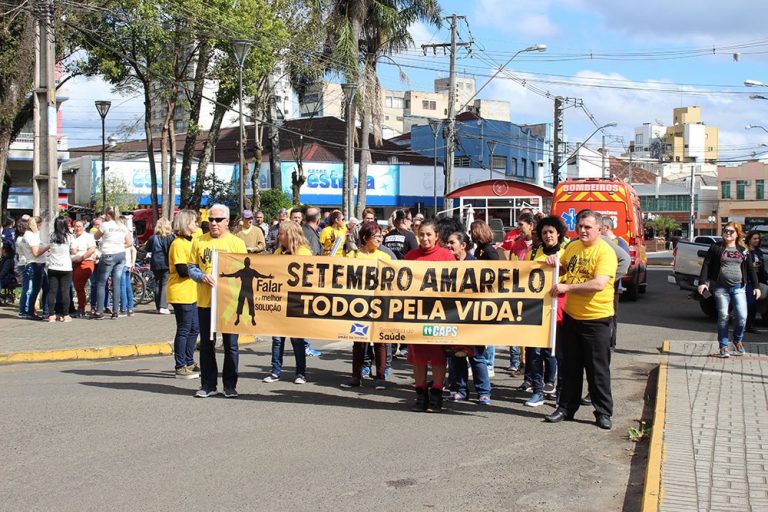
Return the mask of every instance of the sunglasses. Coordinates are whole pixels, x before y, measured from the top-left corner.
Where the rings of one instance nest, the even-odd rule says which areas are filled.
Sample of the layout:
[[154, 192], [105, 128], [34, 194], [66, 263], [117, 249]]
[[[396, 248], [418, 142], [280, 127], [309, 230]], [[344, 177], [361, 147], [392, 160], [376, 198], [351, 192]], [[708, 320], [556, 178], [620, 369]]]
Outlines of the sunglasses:
[[228, 218], [224, 217], [209, 217], [209, 222], [221, 223], [226, 220], [228, 220]]
[[730, 229], [724, 229], [723, 232], [725, 234], [735, 234], [736, 232], [736, 230]]

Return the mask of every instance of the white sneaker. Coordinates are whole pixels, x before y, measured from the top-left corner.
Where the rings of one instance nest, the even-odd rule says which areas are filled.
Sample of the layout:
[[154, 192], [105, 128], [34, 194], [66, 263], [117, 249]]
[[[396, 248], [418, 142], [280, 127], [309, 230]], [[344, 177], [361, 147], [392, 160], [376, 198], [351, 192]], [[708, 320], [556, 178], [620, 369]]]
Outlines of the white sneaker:
[[167, 315], [171, 314], [170, 313], [170, 310], [166, 308], [162, 308], [158, 309], [158, 314]]
[[268, 383], [273, 383], [279, 381], [279, 377], [278, 377], [271, 374], [270, 375], [264, 378], [263, 381], [263, 382]]
[[306, 382], [306, 381], [305, 377], [301, 376], [299, 376], [295, 378], [294, 383], [297, 384], [305, 384]]

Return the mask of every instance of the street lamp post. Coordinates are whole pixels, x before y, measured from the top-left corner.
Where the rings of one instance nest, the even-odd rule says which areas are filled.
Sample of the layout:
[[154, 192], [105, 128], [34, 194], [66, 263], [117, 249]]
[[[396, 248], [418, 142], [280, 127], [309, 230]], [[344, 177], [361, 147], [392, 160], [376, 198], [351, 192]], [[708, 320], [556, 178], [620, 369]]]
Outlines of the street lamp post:
[[[238, 67], [239, 75], [238, 88], [239, 110], [239, 186], [239, 209], [241, 213], [244, 208], [244, 202], [245, 194], [244, 190], [245, 168], [245, 155], [244, 151], [245, 139], [245, 133], [243, 109], [243, 71], [245, 62], [251, 46], [251, 42], [247, 40], [233, 40], [232, 44], [235, 61]], [[258, 173], [258, 170], [253, 171]]]
[[351, 83], [343, 83], [342, 88], [346, 100], [345, 107], [345, 114], [347, 135], [345, 149], [345, 160], [342, 190], [342, 207], [345, 218], [349, 219], [352, 214], [353, 193], [354, 179], [354, 127], [352, 113], [354, 96], [357, 89], [357, 84]]
[[757, 125], [747, 124], [746, 126], [745, 124], [745, 129], [760, 129], [768, 133], [768, 129], [765, 127], [761, 125]]
[[707, 220], [711, 227], [710, 230], [714, 236], [718, 233], [717, 232], [714, 225], [717, 219], [717, 217], [713, 215], [707, 216]]
[[433, 147], [433, 204], [434, 211], [433, 213], [436, 217], [437, 211], [437, 149], [437, 136], [443, 121], [433, 119], [428, 122], [433, 132], [433, 138], [434, 142]]
[[494, 152], [497, 142], [494, 140], [487, 140], [487, 144], [489, 151], [489, 180], [493, 180], [493, 156]]
[[106, 207], [106, 184], [105, 177], [106, 173], [105, 160], [106, 143], [105, 136], [105, 119], [111, 106], [111, 102], [104, 100], [97, 100], [95, 103], [96, 108], [101, 118], [102, 132], [101, 168], [102, 201], [102, 209]]

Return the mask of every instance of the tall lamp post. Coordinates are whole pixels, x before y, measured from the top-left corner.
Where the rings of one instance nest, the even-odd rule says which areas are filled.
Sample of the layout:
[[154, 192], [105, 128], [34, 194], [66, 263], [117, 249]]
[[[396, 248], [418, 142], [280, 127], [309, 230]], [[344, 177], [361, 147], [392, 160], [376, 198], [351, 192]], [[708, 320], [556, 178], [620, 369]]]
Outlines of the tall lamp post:
[[433, 133], [433, 206], [434, 210], [433, 215], [437, 215], [437, 144], [437, 137], [443, 121], [432, 119], [428, 122]]
[[342, 191], [342, 208], [345, 218], [349, 219], [352, 214], [353, 193], [354, 179], [354, 127], [352, 113], [354, 96], [357, 89], [357, 84], [351, 83], [345, 83], [341, 85], [345, 99], [345, 114], [347, 135], [345, 149], [345, 161]]
[[[251, 42], [247, 40], [233, 40], [232, 44], [235, 61], [238, 67], [239, 75], [238, 87], [239, 107], [239, 186], [239, 210], [241, 213], [244, 208], [244, 200], [245, 196], [244, 187], [244, 182], [246, 169], [244, 148], [245, 142], [245, 133], [243, 109], [243, 71], [245, 62], [251, 46]], [[253, 171], [258, 173], [258, 170]]]
[[761, 129], [766, 132], [768, 133], [768, 129], [765, 127], [761, 125], [757, 125], [747, 124], [749, 125], [745, 125], [745, 129]]
[[489, 180], [493, 179], [493, 156], [494, 152], [497, 142], [494, 140], [487, 140], [487, 144], [489, 151]]
[[96, 108], [101, 118], [102, 132], [101, 168], [102, 201], [102, 209], [106, 207], [106, 187], [105, 174], [106, 169], [105, 164], [105, 153], [106, 149], [105, 130], [105, 119], [111, 106], [111, 102], [104, 100], [97, 100], [95, 103]]

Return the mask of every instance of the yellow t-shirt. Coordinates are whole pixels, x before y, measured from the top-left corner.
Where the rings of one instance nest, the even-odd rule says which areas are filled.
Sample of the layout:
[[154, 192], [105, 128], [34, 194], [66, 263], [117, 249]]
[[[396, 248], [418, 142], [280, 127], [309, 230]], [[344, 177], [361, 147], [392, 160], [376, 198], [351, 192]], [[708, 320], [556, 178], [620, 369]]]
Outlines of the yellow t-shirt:
[[[241, 239], [230, 233], [228, 233], [218, 238], [213, 238], [209, 233], [193, 239], [191, 253], [191, 263], [197, 265], [204, 274], [212, 274], [212, 256], [214, 248], [217, 252], [227, 253], [246, 254], [246, 249], [245, 244]], [[203, 283], [197, 283], [197, 299], [198, 307], [211, 308], [211, 292], [212, 288], [207, 284]]]
[[343, 247], [346, 242], [347, 228], [336, 229], [331, 226], [327, 226], [320, 232], [319, 238], [324, 250], [323, 255], [330, 255], [330, 252], [338, 238], [342, 238], [341, 247], [337, 255], [343, 256]]
[[613, 300], [614, 296], [614, 278], [618, 263], [615, 252], [602, 238], [599, 242], [586, 248], [580, 240], [576, 240], [568, 244], [560, 258], [561, 267], [560, 272], [566, 284], [576, 284], [586, 282], [599, 275], [609, 276], [609, 280], [605, 287], [602, 291], [589, 293], [568, 293], [568, 299], [565, 306], [565, 312], [576, 320], [593, 320], [609, 317], [614, 314]]
[[[306, 246], [300, 246], [297, 251], [296, 256], [313, 256], [311, 249]], [[282, 246], [279, 246], [272, 255], [287, 255], [283, 250]]]
[[169, 249], [169, 277], [167, 287], [167, 299], [170, 304], [194, 304], [197, 300], [197, 284], [190, 277], [181, 277], [176, 270], [176, 264], [187, 264], [191, 263], [191, 258], [192, 240], [179, 236], [174, 239]]
[[388, 254], [378, 249], [371, 253], [366, 253], [360, 250], [351, 251], [345, 256], [348, 258], [353, 258], [375, 260], [380, 260], [391, 261], [391, 256]]

